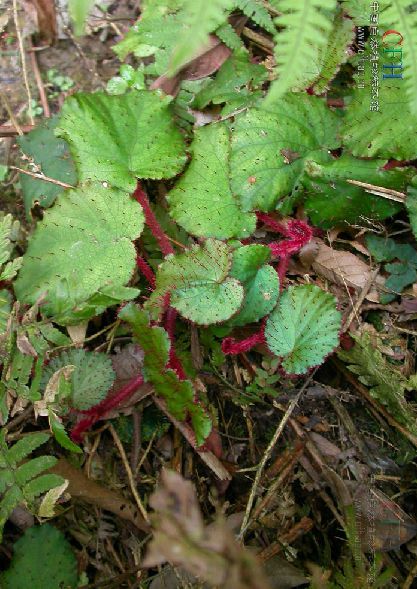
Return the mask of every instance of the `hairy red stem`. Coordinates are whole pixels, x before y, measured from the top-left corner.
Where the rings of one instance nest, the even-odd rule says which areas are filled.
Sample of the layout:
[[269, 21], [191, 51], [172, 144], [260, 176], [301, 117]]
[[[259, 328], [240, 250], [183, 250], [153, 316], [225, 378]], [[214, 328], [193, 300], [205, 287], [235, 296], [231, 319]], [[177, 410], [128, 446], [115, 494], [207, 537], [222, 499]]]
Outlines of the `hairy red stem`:
[[144, 212], [146, 224], [147, 224], [152, 234], [158, 242], [161, 251], [164, 256], [174, 253], [174, 250], [168, 238], [157, 220], [155, 215], [151, 208], [148, 197], [141, 185], [138, 181], [136, 190], [134, 191], [133, 196], [142, 207]]
[[173, 307], [168, 307], [165, 317], [165, 321], [164, 326], [168, 334], [170, 341], [169, 361], [168, 362], [167, 367], [173, 369], [177, 375], [180, 380], [186, 380], [187, 376], [181, 362], [176, 354], [175, 347], [175, 324], [176, 320], [177, 312]]
[[264, 326], [262, 326], [261, 330], [245, 339], [238, 342], [235, 338], [230, 337], [226, 338], [222, 341], [222, 349], [223, 353], [228, 354], [233, 354], [233, 355], [245, 352], [250, 350], [254, 346], [265, 342], [264, 330]]
[[146, 279], [149, 283], [152, 289], [154, 289], [156, 284], [155, 275], [153, 271], [147, 262], [141, 255], [137, 254], [136, 259], [137, 266], [140, 272], [144, 275]]
[[117, 407], [134, 393], [139, 388], [143, 385], [144, 381], [142, 374], [139, 374], [132, 379], [114, 395], [106, 398], [98, 404], [87, 410], [79, 411], [86, 417], [78, 422], [71, 431], [71, 437], [73, 441], [78, 443], [81, 442], [83, 434], [93, 425], [107, 413]]

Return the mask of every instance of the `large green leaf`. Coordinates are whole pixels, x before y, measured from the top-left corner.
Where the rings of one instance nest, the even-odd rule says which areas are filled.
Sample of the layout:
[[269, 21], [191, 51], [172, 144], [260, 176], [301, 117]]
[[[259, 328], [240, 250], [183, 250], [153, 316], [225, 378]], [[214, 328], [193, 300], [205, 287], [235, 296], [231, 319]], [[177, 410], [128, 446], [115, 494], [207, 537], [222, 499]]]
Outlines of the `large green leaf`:
[[105, 181], [116, 187], [131, 191], [135, 188], [137, 178], [150, 178], [154, 179], [171, 178], [180, 172], [186, 161], [184, 141], [179, 131], [173, 123], [170, 106], [171, 98], [155, 92], [143, 91], [133, 91], [121, 96], [112, 96], [102, 93], [73, 95], [64, 104], [59, 126], [56, 131], [58, 135], [65, 138], [69, 144], [81, 181], [92, 180]]
[[156, 277], [156, 287], [146, 304], [154, 319], [158, 318], [163, 307], [163, 302], [166, 294], [170, 292], [170, 304], [183, 316], [198, 324], [206, 325], [225, 321], [238, 311], [241, 306], [244, 296], [244, 290], [239, 281], [228, 276], [232, 260], [232, 255], [229, 247], [220, 241], [209, 239], [200, 246], [194, 246], [186, 252], [176, 255], [168, 256], [158, 269]]
[[322, 363], [326, 356], [332, 352], [338, 344], [338, 337], [341, 324], [341, 315], [336, 309], [336, 301], [334, 297], [314, 285], [292, 286], [281, 295], [276, 307], [267, 320], [265, 331], [266, 342], [271, 352], [282, 358], [282, 365], [286, 372], [292, 374], [304, 374], [310, 368]]
[[191, 382], [187, 380], [180, 380], [174, 370], [165, 368], [169, 358], [170, 342], [167, 332], [163, 328], [156, 326], [150, 326], [148, 313], [129, 302], [119, 313], [119, 317], [131, 325], [135, 337], [145, 354], [143, 372], [145, 379], [153, 385], [157, 394], [166, 400], [168, 409], [174, 417], [182, 421], [190, 414], [196, 438], [197, 445], [201, 445], [209, 434], [212, 426], [209, 416], [197, 400]]
[[229, 131], [225, 123], [207, 125], [197, 130], [191, 147], [193, 158], [187, 170], [175, 187], [167, 196], [171, 215], [175, 221], [191, 234], [206, 237], [215, 237], [221, 239], [237, 237], [249, 237], [256, 228], [256, 218], [254, 214], [242, 212], [239, 202], [231, 188], [229, 176], [230, 172], [229, 167], [230, 150]]
[[277, 273], [274, 268], [267, 263], [270, 258], [270, 251], [268, 247], [258, 244], [253, 244], [240, 247], [233, 252], [233, 262], [230, 275], [238, 280], [243, 284], [245, 293], [244, 301], [239, 313], [228, 322], [229, 325], [238, 326], [257, 321], [266, 315], [274, 308], [278, 298], [279, 292], [279, 279]]
[[[15, 291], [18, 299], [26, 303], [34, 304], [41, 294], [48, 292], [47, 303], [43, 309], [50, 315], [60, 314], [67, 300], [81, 312], [84, 303], [104, 295], [104, 301], [111, 300], [112, 292], [117, 298], [117, 291], [129, 281], [135, 267], [135, 248], [132, 241], [140, 236], [144, 223], [144, 216], [141, 207], [124, 192], [97, 184], [91, 184], [79, 189], [69, 191], [61, 195], [53, 208], [46, 211], [44, 218], [38, 225], [30, 240], [28, 250], [24, 256], [22, 268], [15, 283]], [[70, 323], [72, 319], [77, 320], [77, 314], [75, 310], [62, 322]], [[89, 316], [95, 315], [93, 305]]]
[[333, 224], [341, 222], [354, 223], [361, 218], [382, 219], [392, 215], [401, 210], [401, 205], [394, 201], [365, 192], [363, 188], [350, 184], [346, 180], [355, 180], [382, 187], [398, 190], [404, 189], [411, 177], [412, 171], [404, 170], [399, 168], [389, 171], [382, 170], [386, 160], [374, 160], [356, 159], [348, 154], [344, 154], [340, 157], [322, 165], [312, 162], [306, 162], [306, 173], [301, 181], [307, 194], [305, 202], [306, 210], [314, 224], [324, 227], [329, 227]]
[[336, 137], [337, 118], [327, 107], [324, 101], [316, 97], [290, 94], [280, 100], [270, 111], [255, 108], [237, 118], [232, 135], [232, 150], [231, 163], [232, 189], [240, 198], [244, 212], [257, 209], [268, 211], [279, 207], [279, 199], [289, 193], [303, 174], [306, 159], [329, 158], [327, 151], [340, 145]]
[[[24, 153], [32, 158], [35, 163], [39, 166], [44, 174], [50, 178], [72, 185], [76, 185], [77, 179], [74, 165], [69, 152], [67, 143], [62, 139], [56, 137], [54, 131], [58, 122], [58, 117], [53, 117], [45, 120], [31, 132], [18, 138], [17, 142]], [[26, 213], [28, 214], [36, 201], [43, 207], [49, 207], [54, 201], [57, 195], [62, 191], [62, 187], [53, 183], [21, 174], [20, 179]]]

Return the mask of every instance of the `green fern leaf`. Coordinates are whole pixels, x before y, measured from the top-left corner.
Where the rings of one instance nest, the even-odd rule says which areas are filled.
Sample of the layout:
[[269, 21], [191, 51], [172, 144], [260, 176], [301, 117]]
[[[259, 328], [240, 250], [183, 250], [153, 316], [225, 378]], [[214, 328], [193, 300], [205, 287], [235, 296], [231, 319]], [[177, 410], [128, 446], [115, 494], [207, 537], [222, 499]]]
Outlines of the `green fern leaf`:
[[212, 0], [208, 2], [207, 0], [185, 0], [182, 12], [182, 21], [185, 29], [181, 34], [182, 39], [174, 49], [168, 74], [172, 76], [187, 63], [193, 59], [206, 44], [210, 33], [217, 29], [226, 19], [228, 10], [232, 8], [233, 4], [232, 0]]
[[344, 12], [350, 16], [355, 26], [369, 26], [370, 22], [370, 4], [369, 0], [342, 0], [342, 7]]
[[196, 401], [193, 387], [190, 381], [181, 381], [173, 370], [165, 368], [169, 357], [170, 342], [166, 331], [160, 327], [150, 327], [148, 313], [129, 302], [119, 313], [119, 318], [125, 321], [131, 325], [135, 338], [145, 353], [143, 373], [146, 380], [154, 386], [156, 393], [166, 401], [168, 409], [175, 418], [183, 420], [190, 415], [196, 438], [197, 445], [201, 445], [209, 434], [212, 426], [210, 418], [202, 406]]
[[243, 47], [243, 43], [240, 37], [236, 32], [234, 28], [229, 24], [231, 23], [226, 22], [216, 29], [215, 33], [218, 38], [229, 48], [234, 51], [239, 49]]
[[[48, 302], [43, 308], [47, 315], [58, 315], [69, 301], [73, 310], [61, 322], [66, 324], [79, 321], [81, 312], [87, 310], [87, 317], [95, 315], [95, 307], [87, 301], [92, 297], [94, 301], [99, 299], [98, 290], [111, 299], [112, 289], [116, 289], [114, 296], [117, 303], [117, 290], [129, 281], [135, 267], [135, 250], [132, 240], [138, 238], [143, 228], [144, 220], [143, 212], [139, 205], [126, 194], [114, 189], [106, 188], [99, 184], [91, 184], [79, 189], [64, 193], [53, 207], [45, 212], [44, 220], [39, 223], [23, 258], [23, 265], [14, 286], [17, 298], [26, 303], [34, 304], [42, 293], [48, 292]], [[122, 297], [131, 298], [130, 290], [121, 292]]]
[[[79, 410], [86, 410], [97, 404], [105, 398], [115, 379], [115, 375], [110, 358], [106, 354], [102, 353], [89, 352], [82, 349], [72, 350], [63, 352], [52, 360], [45, 369], [42, 380], [42, 388], [46, 388], [47, 384], [56, 372], [67, 366], [75, 366], [71, 374], [71, 406]], [[57, 413], [60, 413], [59, 408], [59, 403], [60, 399], [56, 399], [54, 403]]]
[[[64, 483], [64, 479], [58, 475], [50, 474], [41, 474], [56, 463], [56, 459], [50, 456], [43, 456], [33, 459], [29, 458], [30, 454], [49, 439], [48, 434], [38, 433], [32, 433], [26, 436], [9, 448], [6, 443], [6, 429], [1, 429], [0, 434], [0, 493], [4, 494], [0, 501], [0, 540], [4, 525], [14, 508], [20, 503], [25, 503], [29, 509], [34, 508], [34, 500], [41, 494]], [[23, 465], [19, 464], [26, 459]]]
[[193, 158], [188, 168], [175, 187], [167, 196], [170, 208], [170, 214], [175, 221], [188, 232], [194, 235], [204, 237], [214, 237], [219, 239], [248, 237], [255, 230], [256, 219], [254, 214], [242, 212], [237, 199], [231, 189], [229, 177], [230, 140], [228, 127], [223, 123], [203, 127], [197, 130], [191, 147]]
[[267, 263], [270, 258], [270, 251], [268, 247], [258, 244], [239, 247], [233, 252], [233, 263], [230, 272], [230, 276], [239, 280], [244, 285], [245, 297], [242, 307], [236, 316], [228, 321], [228, 325], [235, 326], [240, 326], [259, 321], [263, 317], [273, 310], [276, 304], [279, 293], [279, 279], [277, 273], [274, 268]]
[[271, 351], [282, 359], [282, 366], [288, 374], [304, 374], [311, 368], [321, 364], [327, 355], [331, 353], [338, 344], [341, 324], [341, 315], [336, 309], [336, 301], [333, 296], [314, 285], [303, 285], [288, 288], [280, 297], [277, 305], [267, 320], [265, 331], [266, 342]]
[[235, 0], [235, 4], [236, 8], [240, 9], [243, 13], [255, 23], [268, 32], [272, 34], [276, 34], [276, 30], [272, 19], [268, 11], [260, 0]]
[[317, 56], [319, 67], [319, 72], [317, 76], [311, 83], [315, 94], [318, 95], [328, 90], [330, 83], [339, 71], [341, 66], [348, 60], [349, 56], [348, 48], [354, 38], [354, 29], [352, 25], [352, 21], [344, 16], [342, 11], [339, 9], [333, 22], [332, 29], [327, 40], [327, 44], [319, 47]]
[[203, 245], [194, 247], [183, 253], [173, 256], [168, 256], [159, 267], [156, 277], [156, 287], [144, 307], [151, 312], [152, 319], [157, 319], [163, 311], [163, 304], [166, 294], [170, 293], [170, 304], [184, 317], [200, 325], [207, 325], [224, 321], [228, 319], [239, 310], [243, 300], [244, 294], [243, 288], [239, 281], [228, 276], [232, 261], [232, 257], [230, 249], [226, 244], [209, 238]]
[[45, 524], [41, 526], [34, 526], [26, 530], [23, 536], [14, 544], [13, 549], [14, 554], [9, 569], [1, 574], [0, 581], [1, 586], [8, 589], [27, 589], [29, 584], [31, 589], [57, 589], [63, 587], [67, 589], [75, 589], [78, 585], [77, 560], [70, 546], [63, 533], [49, 524]]
[[273, 83], [265, 100], [265, 106], [270, 107], [276, 105], [279, 98], [294, 87], [307, 87], [317, 71], [317, 53], [320, 48], [325, 46], [332, 27], [332, 23], [336, 6], [336, 0], [300, 0], [295, 3], [290, 0], [282, 0], [279, 5], [279, 9], [283, 14], [275, 19], [275, 24], [279, 27], [285, 27], [275, 37], [276, 48], [275, 55], [278, 73], [278, 79]]
[[180, 172], [186, 161], [184, 140], [172, 120], [170, 103], [172, 99], [156, 92], [142, 91], [132, 91], [121, 96], [111, 96], [101, 93], [72, 95], [64, 104], [59, 125], [55, 133], [68, 141], [76, 165], [81, 183], [92, 180], [107, 182], [114, 186], [131, 192], [136, 187], [136, 178], [148, 178], [157, 179], [173, 177]]
[[405, 391], [415, 388], [415, 383], [407, 380], [398, 370], [385, 359], [381, 351], [383, 343], [378, 336], [372, 337], [370, 333], [365, 331], [357, 336], [353, 336], [355, 340], [355, 345], [350, 351], [338, 351], [339, 358], [346, 362], [350, 371], [357, 375], [360, 382], [367, 386], [372, 397], [385, 406], [390, 414], [413, 433], [417, 434], [416, 414], [412, 407], [406, 400]]
[[[403, 42], [401, 46], [397, 45], [392, 46], [389, 42], [389, 36], [381, 43], [384, 45], [383, 56], [382, 73], [388, 74], [392, 73], [389, 67], [384, 69], [384, 65], [388, 66], [391, 64], [401, 64], [401, 70], [403, 76], [402, 87], [407, 94], [409, 107], [412, 114], [417, 117], [417, 47], [416, 43], [417, 33], [417, 12], [415, 3], [411, 0], [391, 0], [386, 7], [380, 13], [379, 17], [381, 29], [399, 31], [403, 38]], [[395, 44], [399, 40], [398, 35], [394, 34]], [[383, 84], [387, 79], [383, 79], [381, 83]]]
[[318, 97], [289, 94], [281, 100], [270, 112], [262, 109], [252, 109], [248, 112], [237, 117], [232, 138], [231, 172], [233, 193], [239, 195], [243, 211], [258, 210], [268, 211], [279, 207], [279, 199], [291, 191], [303, 175], [307, 158], [319, 161], [331, 161], [328, 150], [337, 148], [340, 142], [337, 138], [338, 119]]
[[2, 334], [7, 330], [7, 325], [11, 310], [12, 297], [9, 291], [2, 289], [0, 292], [0, 334]]

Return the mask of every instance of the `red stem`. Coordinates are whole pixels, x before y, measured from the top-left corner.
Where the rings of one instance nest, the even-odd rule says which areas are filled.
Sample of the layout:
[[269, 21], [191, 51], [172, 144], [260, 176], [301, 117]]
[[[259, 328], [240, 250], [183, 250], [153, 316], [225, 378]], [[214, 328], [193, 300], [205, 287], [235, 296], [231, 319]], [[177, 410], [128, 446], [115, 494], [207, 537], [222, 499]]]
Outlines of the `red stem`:
[[240, 341], [234, 340], [236, 339], [231, 337], [225, 338], [222, 342], [222, 349], [223, 353], [228, 354], [233, 354], [233, 355], [249, 351], [254, 346], [265, 342], [264, 329], [264, 325], [262, 325], [261, 330], [245, 339]]
[[161, 251], [164, 256], [174, 253], [174, 250], [168, 238], [157, 220], [155, 215], [151, 208], [148, 197], [141, 185], [139, 181], [133, 196], [142, 207], [144, 212], [146, 224], [147, 224], [152, 234], [158, 242]]
[[147, 262], [141, 255], [137, 254], [136, 259], [137, 266], [139, 270], [145, 277], [149, 283], [152, 289], [154, 289], [156, 284], [155, 275], [152, 269]]
[[169, 337], [170, 341], [169, 361], [168, 362], [167, 367], [172, 369], [176, 372], [179, 379], [182, 380], [186, 380], [187, 376], [185, 372], [181, 362], [176, 354], [175, 347], [175, 324], [176, 320], [177, 312], [173, 307], [168, 307], [165, 318], [165, 323], [164, 325]]
[[114, 395], [106, 398], [98, 404], [87, 410], [79, 411], [86, 417], [78, 422], [71, 431], [71, 437], [73, 441], [78, 443], [82, 441], [83, 434], [93, 425], [106, 414], [117, 407], [134, 393], [139, 388], [143, 385], [144, 381], [142, 374], [139, 374], [130, 381], [124, 386]]

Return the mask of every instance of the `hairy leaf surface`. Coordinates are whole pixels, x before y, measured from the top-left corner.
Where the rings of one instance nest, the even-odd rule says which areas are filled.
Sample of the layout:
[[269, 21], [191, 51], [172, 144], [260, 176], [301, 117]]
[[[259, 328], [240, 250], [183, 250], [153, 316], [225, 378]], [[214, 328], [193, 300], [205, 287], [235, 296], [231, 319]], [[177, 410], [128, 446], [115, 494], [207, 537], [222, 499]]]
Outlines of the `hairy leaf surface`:
[[186, 161], [184, 142], [180, 133], [173, 123], [170, 108], [171, 99], [156, 92], [142, 91], [132, 91], [121, 96], [112, 96], [102, 93], [72, 95], [64, 104], [60, 121], [56, 133], [68, 142], [82, 183], [88, 180], [109, 182], [113, 186], [132, 192], [136, 184], [136, 178], [150, 178], [154, 179], [171, 178], [180, 172]]
[[292, 286], [281, 294], [277, 305], [267, 320], [265, 334], [267, 345], [272, 352], [283, 359], [282, 365], [286, 372], [292, 374], [304, 374], [311, 368], [322, 363], [326, 356], [332, 352], [338, 344], [338, 337], [341, 324], [341, 315], [336, 309], [336, 302], [334, 297], [314, 285]]
[[[135, 250], [132, 240], [138, 238], [143, 228], [144, 218], [142, 208], [125, 193], [116, 189], [106, 188], [99, 184], [91, 184], [79, 189], [66, 192], [60, 197], [54, 207], [46, 211], [44, 219], [38, 225], [30, 241], [28, 249], [23, 258], [23, 265], [15, 284], [15, 291], [18, 299], [26, 303], [34, 304], [41, 294], [48, 292], [48, 299], [44, 309], [48, 315], [58, 315], [67, 301], [84, 311], [82, 305], [100, 296], [98, 291], [111, 294], [112, 290], [119, 289], [129, 281], [135, 267]], [[69, 312], [63, 323], [69, 323], [72, 319], [77, 320], [76, 308], [73, 315]], [[92, 317], [94, 305], [90, 305], [90, 312]], [[111, 296], [103, 300], [110, 304]]]
[[203, 127], [197, 130], [191, 148], [193, 156], [190, 165], [175, 187], [167, 196], [170, 207], [170, 214], [175, 221], [191, 234], [204, 237], [214, 237], [219, 239], [247, 237], [255, 230], [256, 219], [254, 214], [242, 211], [238, 200], [230, 185], [229, 174], [229, 161], [230, 155], [229, 130], [224, 123]]
[[156, 277], [156, 287], [146, 304], [146, 308], [150, 310], [152, 318], [157, 319], [163, 309], [163, 302], [166, 294], [170, 292], [170, 304], [184, 317], [198, 324], [207, 325], [224, 321], [228, 319], [240, 309], [244, 295], [243, 288], [239, 281], [228, 276], [232, 260], [231, 252], [227, 245], [219, 241], [209, 239], [200, 246], [195, 246], [183, 253], [176, 255], [168, 256], [158, 269]]

